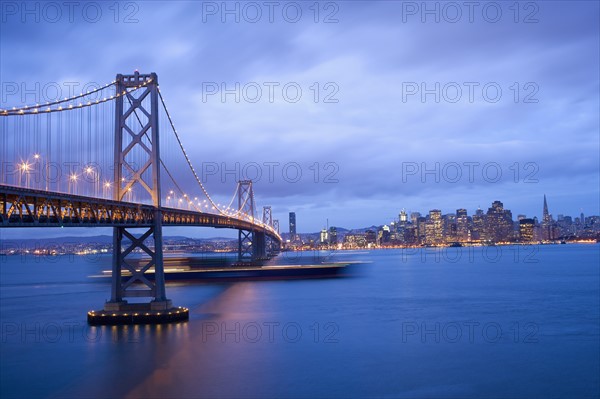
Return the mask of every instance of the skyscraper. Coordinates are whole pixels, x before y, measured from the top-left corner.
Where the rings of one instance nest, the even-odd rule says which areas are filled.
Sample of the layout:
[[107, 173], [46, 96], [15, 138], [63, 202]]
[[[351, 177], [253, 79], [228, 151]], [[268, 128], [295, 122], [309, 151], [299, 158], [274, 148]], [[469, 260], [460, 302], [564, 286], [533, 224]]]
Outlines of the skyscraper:
[[294, 240], [296, 236], [297, 232], [296, 231], [296, 216], [295, 212], [290, 212], [289, 215], [289, 228], [290, 240]]
[[544, 193], [543, 208], [543, 213], [541, 227], [541, 232], [542, 240], [553, 240], [556, 238], [554, 232], [555, 228], [554, 227], [554, 222], [551, 215], [549, 214], [546, 196]]
[[551, 221], [551, 217], [548, 211], [548, 208], [546, 196], [544, 193], [543, 208], [543, 216], [542, 221], [544, 222], [542, 223]]
[[479, 207], [472, 219], [473, 223], [472, 234], [472, 239], [476, 240], [485, 241], [487, 238], [485, 232], [485, 215]]
[[535, 223], [533, 219], [524, 218], [519, 221], [519, 225], [520, 241], [525, 243], [534, 241], [534, 227]]
[[417, 242], [422, 244], [427, 242], [426, 241], [426, 228], [427, 222], [426, 217], [420, 216], [418, 216], [416, 220], [417, 232]]
[[415, 226], [418, 222], [418, 218], [422, 217], [420, 216], [422, 215], [418, 212], [411, 212], [410, 216], [411, 220], [411, 221]]
[[457, 209], [456, 214], [457, 219], [461, 217], [462, 216], [467, 216], [467, 210], [463, 208], [459, 209]]
[[443, 236], [446, 242], [455, 242], [458, 240], [457, 235], [457, 227], [456, 214], [452, 213], [451, 214], [447, 214], [442, 217], [443, 223]]
[[399, 220], [400, 224], [408, 222], [407, 221], [407, 214], [403, 209], [400, 214], [399, 216]]
[[503, 207], [503, 203], [499, 201], [494, 201], [491, 208], [489, 208], [485, 219], [487, 239], [496, 242], [510, 241], [513, 237], [513, 227], [512, 214], [510, 210], [505, 210]]
[[337, 228], [332, 226], [332, 227], [329, 228], [329, 244], [333, 245], [337, 245], [338, 240], [337, 235]]
[[328, 230], [324, 228], [321, 230], [320, 237], [320, 243], [323, 244], [328, 244]]
[[425, 230], [426, 238], [426, 242], [429, 244], [441, 244], [443, 241], [443, 224], [441, 212], [440, 210], [435, 209], [429, 211], [429, 220], [426, 224], [426, 232]]
[[470, 240], [469, 227], [468, 218], [466, 209], [457, 209], [456, 214], [457, 237], [458, 241], [462, 242], [466, 242]]

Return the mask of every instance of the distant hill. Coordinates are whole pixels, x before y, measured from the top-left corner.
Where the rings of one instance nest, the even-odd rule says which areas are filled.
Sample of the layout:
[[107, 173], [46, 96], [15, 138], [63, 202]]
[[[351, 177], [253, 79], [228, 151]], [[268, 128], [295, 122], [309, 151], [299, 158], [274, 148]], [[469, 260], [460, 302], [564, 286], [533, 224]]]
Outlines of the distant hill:
[[369, 230], [377, 231], [381, 226], [379, 226], [371, 225], [373, 226], [361, 228], [349, 230], [348, 232], [354, 233], [357, 234], [362, 234]]
[[[73, 245], [90, 243], [99, 244], [112, 244], [113, 239], [112, 235], [82, 236], [69, 236], [50, 238], [37, 238], [17, 239], [3, 238], [9, 236], [7, 234], [0, 240], [0, 244], [4, 246], [20, 246], [33, 247], [41, 244], [45, 245], [52, 244], [60, 245], [69, 244]], [[224, 237], [198, 238], [194, 238], [183, 236], [164, 236], [164, 242], [191, 241], [201, 243], [230, 242], [237, 240], [236, 238]], [[349, 233], [359, 234], [363, 234], [368, 230], [372, 230], [377, 231], [380, 226], [373, 226], [355, 229], [349, 229], [342, 227], [335, 226], [337, 230], [338, 237], [342, 238]], [[301, 239], [314, 240], [318, 240], [320, 236], [320, 231], [311, 233], [300, 233]], [[289, 233], [282, 233], [284, 240], [289, 238]]]
[[96, 243], [101, 244], [108, 243], [106, 244], [112, 243], [113, 237], [108, 235], [100, 235], [96, 236], [71, 236], [51, 238], [39, 238], [17, 239], [2, 239], [2, 242], [7, 244], [12, 243], [24, 244], [47, 243], [63, 244], [84, 243]]

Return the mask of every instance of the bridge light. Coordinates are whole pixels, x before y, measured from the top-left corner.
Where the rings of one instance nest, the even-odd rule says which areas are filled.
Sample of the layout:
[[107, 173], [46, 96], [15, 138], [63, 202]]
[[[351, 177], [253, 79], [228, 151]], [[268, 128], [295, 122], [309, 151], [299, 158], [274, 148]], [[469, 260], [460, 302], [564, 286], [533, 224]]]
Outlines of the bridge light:
[[28, 162], [24, 162], [18, 167], [24, 172], [28, 172], [30, 170], [30, 166], [31, 166]]
[[38, 154], [34, 154], [34, 159], [39, 159], [40, 157], [40, 155]]

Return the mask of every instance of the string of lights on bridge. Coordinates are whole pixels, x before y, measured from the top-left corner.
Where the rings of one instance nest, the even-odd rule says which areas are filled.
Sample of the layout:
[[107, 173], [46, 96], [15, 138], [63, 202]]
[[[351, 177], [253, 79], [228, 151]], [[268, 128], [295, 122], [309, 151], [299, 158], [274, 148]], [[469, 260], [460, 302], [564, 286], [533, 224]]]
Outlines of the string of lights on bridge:
[[[71, 104], [67, 107], [58, 106], [57, 108], [51, 108], [54, 106], [92, 95], [115, 85], [116, 81], [112, 81], [112, 82], [93, 90], [82, 93], [76, 96], [52, 102], [48, 102], [43, 105], [38, 104], [25, 106], [20, 108], [14, 107], [10, 110], [6, 109], [0, 109], [0, 114], [4, 116], [13, 115], [25, 115], [43, 113], [59, 112], [69, 110], [87, 107], [111, 101], [119, 97], [126, 95], [128, 91], [124, 91], [95, 101], [81, 102], [75, 105]], [[151, 79], [150, 81], [145, 81], [136, 87], [132, 88], [131, 92], [132, 92], [151, 83]]]

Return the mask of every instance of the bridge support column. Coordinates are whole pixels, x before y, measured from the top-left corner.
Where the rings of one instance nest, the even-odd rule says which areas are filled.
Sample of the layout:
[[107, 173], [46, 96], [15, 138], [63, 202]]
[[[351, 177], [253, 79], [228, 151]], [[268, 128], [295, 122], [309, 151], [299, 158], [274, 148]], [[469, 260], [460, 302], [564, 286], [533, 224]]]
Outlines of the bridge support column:
[[[88, 313], [88, 322], [93, 325], [100, 324], [117, 324], [160, 323], [187, 320], [189, 316], [188, 308], [174, 308], [171, 301], [166, 298], [162, 249], [162, 232], [160, 220], [160, 210], [155, 216], [159, 222], [144, 231], [141, 235], [132, 233], [132, 229], [120, 227], [114, 227], [113, 242], [112, 285], [110, 301], [106, 302], [102, 311]], [[140, 298], [151, 297], [155, 299], [148, 303], [129, 303], [125, 298]], [[141, 252], [145, 255], [143, 258], [131, 256], [135, 252]], [[154, 275], [147, 274], [154, 268]]]
[[254, 245], [253, 233], [252, 231], [238, 230], [238, 262], [249, 262], [253, 261], [253, 243]]
[[267, 259], [267, 244], [266, 233], [259, 231], [251, 231], [239, 230], [238, 241], [238, 262], [253, 262]]
[[[273, 257], [277, 255], [281, 252], [281, 244], [280, 242], [276, 240], [271, 238], [269, 241], [268, 245], [269, 257]], [[279, 220], [277, 219], [273, 219], [272, 222], [272, 226], [275, 231], [279, 234]]]
[[263, 260], [267, 258], [266, 247], [266, 236], [264, 232], [254, 232], [253, 237], [253, 260]]
[[[112, 281], [111, 300], [105, 304], [104, 310], [117, 311], [129, 307], [125, 297], [151, 297], [156, 298], [150, 304], [152, 309], [167, 309], [171, 302], [166, 299], [164, 289], [164, 274], [162, 258], [162, 242], [161, 229], [154, 226], [145, 231], [139, 238], [125, 228], [120, 227], [114, 228], [113, 241]], [[150, 259], [132, 258], [128, 255], [137, 250], [142, 250]], [[151, 277], [144, 274], [154, 267], [154, 281], [151, 281]], [[145, 243], [151, 236], [153, 241], [152, 249]], [[123, 250], [124, 238], [129, 245]], [[141, 286], [142, 290], [134, 288]]]
[[280, 246], [278, 242], [273, 239], [268, 238], [266, 248], [267, 246], [267, 258], [271, 258], [279, 254], [280, 252]]

